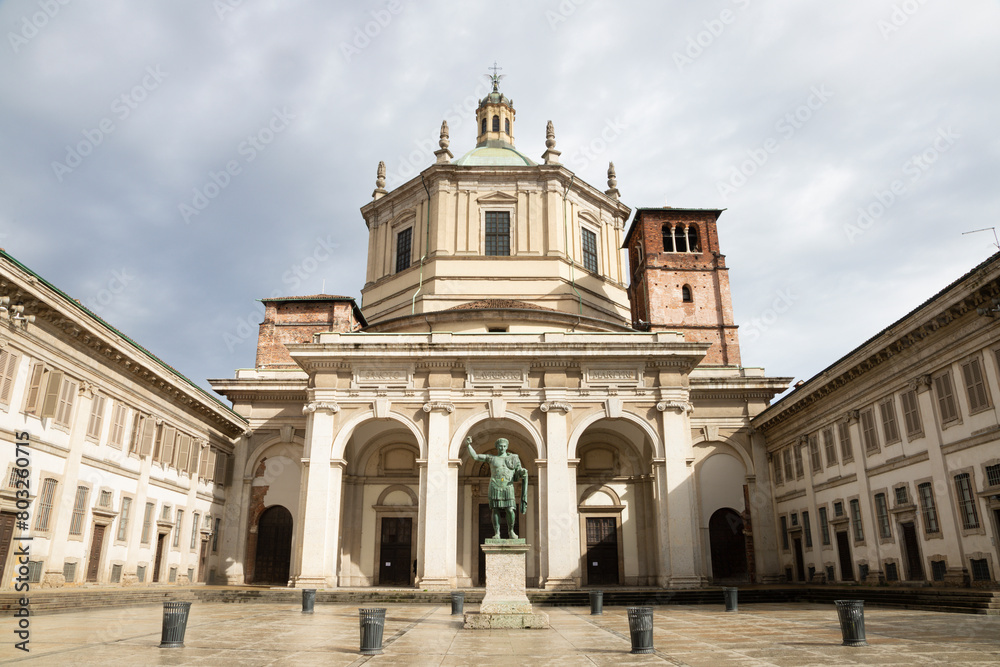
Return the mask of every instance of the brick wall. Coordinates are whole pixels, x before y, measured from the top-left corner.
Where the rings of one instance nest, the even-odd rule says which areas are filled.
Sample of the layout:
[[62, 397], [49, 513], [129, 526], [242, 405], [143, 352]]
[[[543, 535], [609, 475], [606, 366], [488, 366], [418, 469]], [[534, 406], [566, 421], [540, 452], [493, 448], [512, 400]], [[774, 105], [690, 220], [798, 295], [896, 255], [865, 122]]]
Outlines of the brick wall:
[[346, 298], [336, 300], [326, 299], [264, 300], [265, 310], [264, 321], [260, 324], [257, 349], [256, 368], [269, 368], [295, 365], [284, 345], [290, 343], [312, 343], [313, 334], [332, 331], [349, 332], [356, 328], [357, 322], [354, 316], [354, 300]]

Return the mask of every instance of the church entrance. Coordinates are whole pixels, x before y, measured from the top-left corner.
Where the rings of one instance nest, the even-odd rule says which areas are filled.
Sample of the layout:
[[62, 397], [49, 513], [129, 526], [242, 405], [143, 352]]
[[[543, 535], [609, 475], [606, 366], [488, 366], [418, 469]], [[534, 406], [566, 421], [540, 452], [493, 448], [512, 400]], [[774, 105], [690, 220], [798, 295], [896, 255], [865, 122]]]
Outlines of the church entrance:
[[586, 531], [587, 547], [586, 556], [588, 585], [616, 585], [620, 583], [619, 576], [617, 519], [613, 517], [586, 517]]
[[381, 537], [379, 553], [379, 585], [386, 586], [411, 586], [410, 574], [412, 570], [411, 564], [412, 522], [412, 517], [382, 517], [381, 522]]
[[742, 517], [732, 508], [722, 508], [713, 513], [709, 521], [709, 534], [713, 577], [714, 581], [745, 581], [747, 573], [746, 542]]
[[289, 576], [293, 522], [291, 514], [287, 509], [278, 504], [265, 510], [261, 515], [258, 527], [253, 583], [287, 585]]
[[[485, 540], [493, 537], [492, 515], [488, 503], [482, 503], [478, 505], [479, 545], [485, 544]], [[485, 586], [486, 576], [486, 556], [480, 547], [478, 553], [478, 586]], [[500, 533], [502, 538], [510, 537], [505, 514], [500, 515]], [[520, 536], [520, 512], [515, 512], [514, 532]]]

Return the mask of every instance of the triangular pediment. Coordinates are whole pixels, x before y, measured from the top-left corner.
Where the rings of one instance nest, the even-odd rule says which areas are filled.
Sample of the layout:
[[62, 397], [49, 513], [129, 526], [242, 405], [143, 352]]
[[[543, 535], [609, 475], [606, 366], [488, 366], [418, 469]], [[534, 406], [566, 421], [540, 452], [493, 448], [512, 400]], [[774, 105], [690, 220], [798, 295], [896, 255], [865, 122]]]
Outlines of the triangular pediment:
[[498, 191], [496, 191], [491, 193], [483, 195], [477, 198], [477, 203], [500, 203], [509, 204], [516, 203], [517, 199], [515, 196]]

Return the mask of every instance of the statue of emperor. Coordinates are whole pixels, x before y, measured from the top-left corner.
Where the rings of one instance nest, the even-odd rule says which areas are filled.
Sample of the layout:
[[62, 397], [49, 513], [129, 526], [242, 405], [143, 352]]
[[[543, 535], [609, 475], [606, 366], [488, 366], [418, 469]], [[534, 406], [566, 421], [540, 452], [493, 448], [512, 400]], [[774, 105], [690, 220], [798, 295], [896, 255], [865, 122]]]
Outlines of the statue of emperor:
[[[508, 528], [511, 540], [519, 538], [514, 531], [515, 510], [519, 509], [522, 515], [527, 512], [527, 472], [521, 465], [519, 457], [515, 454], [507, 454], [509, 442], [506, 438], [500, 438], [495, 441], [496, 454], [477, 454], [472, 446], [473, 442], [471, 437], [467, 437], [465, 441], [470, 455], [474, 460], [489, 463], [491, 471], [489, 490], [489, 505], [491, 510], [493, 527], [495, 532], [494, 539], [500, 539], [500, 512], [506, 512]], [[515, 503], [514, 482], [521, 480], [521, 494], [520, 503]]]

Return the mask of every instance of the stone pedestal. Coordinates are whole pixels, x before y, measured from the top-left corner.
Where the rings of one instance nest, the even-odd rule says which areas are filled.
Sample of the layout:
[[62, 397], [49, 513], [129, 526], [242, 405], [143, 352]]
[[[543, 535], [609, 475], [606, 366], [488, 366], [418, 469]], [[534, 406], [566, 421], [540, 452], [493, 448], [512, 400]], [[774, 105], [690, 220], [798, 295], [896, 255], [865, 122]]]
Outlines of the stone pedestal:
[[472, 629], [548, 628], [549, 624], [547, 614], [533, 612], [525, 591], [526, 569], [525, 565], [526, 555], [529, 548], [524, 539], [487, 539], [482, 548], [486, 556], [486, 592], [479, 611], [464, 614], [464, 628]]

